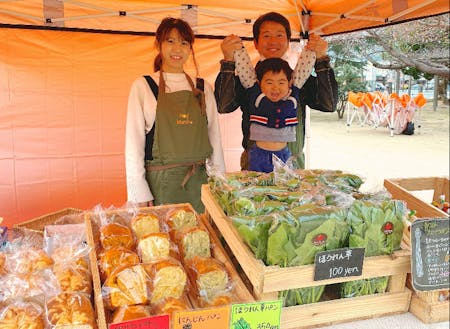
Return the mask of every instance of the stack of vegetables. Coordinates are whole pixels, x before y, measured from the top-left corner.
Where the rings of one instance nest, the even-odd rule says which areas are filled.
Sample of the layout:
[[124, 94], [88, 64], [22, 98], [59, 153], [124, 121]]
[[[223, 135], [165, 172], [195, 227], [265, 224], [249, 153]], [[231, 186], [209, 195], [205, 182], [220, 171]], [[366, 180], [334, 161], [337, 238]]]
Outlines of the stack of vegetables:
[[[212, 177], [209, 182], [211, 190], [220, 205], [255, 256], [267, 265], [276, 265], [283, 267], [313, 264], [317, 252], [348, 247], [366, 247], [366, 256], [390, 253], [399, 248], [403, 226], [402, 218], [404, 214], [399, 202], [390, 200], [390, 196], [385, 190], [371, 195], [358, 192], [363, 180], [355, 175], [333, 170], [310, 170], [292, 171], [277, 167], [273, 173], [240, 172], [223, 177]], [[317, 286], [279, 292], [286, 306], [311, 303], [319, 301], [324, 291], [324, 286]], [[391, 222], [394, 226], [393, 234], [387, 235], [383, 234], [384, 240], [377, 236], [376, 230], [381, 231], [381, 225], [388, 226]], [[346, 291], [350, 289], [342, 287], [341, 291]], [[369, 206], [371, 210], [362, 210]]]

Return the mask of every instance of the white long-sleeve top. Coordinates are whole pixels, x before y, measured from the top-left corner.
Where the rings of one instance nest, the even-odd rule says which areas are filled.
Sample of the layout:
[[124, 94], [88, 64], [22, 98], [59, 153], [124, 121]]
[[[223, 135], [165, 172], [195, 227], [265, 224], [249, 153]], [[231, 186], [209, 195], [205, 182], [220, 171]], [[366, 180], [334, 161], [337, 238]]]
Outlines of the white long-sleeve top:
[[[147, 82], [144, 77], [139, 77], [133, 83], [129, 94], [126, 125], [125, 158], [128, 201], [135, 202], [145, 202], [153, 200], [153, 196], [151, 192], [145, 177], [145, 150], [146, 134], [150, 131], [154, 124], [156, 115], [156, 108], [157, 102]], [[218, 112], [213, 90], [211, 85], [205, 81], [204, 88], [208, 126], [208, 135], [213, 151], [210, 159], [214, 167], [221, 172], [225, 172], [225, 166], [221, 140]], [[166, 85], [166, 93], [175, 92], [183, 90], [192, 90], [190, 85], [184, 73], [163, 73]], [[156, 83], [159, 84], [159, 72], [150, 75]]]

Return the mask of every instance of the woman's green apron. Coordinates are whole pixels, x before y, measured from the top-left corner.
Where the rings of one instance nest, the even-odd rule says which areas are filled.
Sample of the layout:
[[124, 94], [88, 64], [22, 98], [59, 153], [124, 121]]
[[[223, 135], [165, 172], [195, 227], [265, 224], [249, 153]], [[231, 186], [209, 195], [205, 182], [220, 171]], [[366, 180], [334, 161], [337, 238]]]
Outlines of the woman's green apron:
[[204, 208], [200, 197], [201, 185], [207, 183], [207, 175], [204, 164], [206, 159], [211, 155], [212, 151], [208, 136], [207, 119], [206, 115], [202, 115], [198, 101], [192, 91], [184, 90], [171, 93], [159, 93], [157, 102], [154, 139], [152, 151], [153, 160], [146, 160], [146, 178], [154, 197], [154, 205], [173, 203], [190, 203], [197, 212], [203, 212]]

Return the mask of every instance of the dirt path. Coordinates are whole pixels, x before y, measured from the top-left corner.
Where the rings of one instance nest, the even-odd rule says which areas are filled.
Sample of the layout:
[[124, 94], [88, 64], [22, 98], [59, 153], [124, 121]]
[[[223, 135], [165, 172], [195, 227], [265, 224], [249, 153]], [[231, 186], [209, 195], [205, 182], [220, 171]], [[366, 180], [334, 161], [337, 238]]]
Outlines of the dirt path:
[[310, 168], [340, 169], [362, 175], [368, 179], [379, 180], [386, 178], [441, 176], [449, 176], [449, 106], [439, 104], [437, 111], [432, 111], [432, 104], [426, 104], [422, 110], [422, 127], [420, 133], [417, 129], [417, 113], [415, 120], [416, 130], [414, 135], [395, 135], [391, 138], [387, 127], [379, 127], [375, 129], [367, 126], [361, 127], [356, 119], [347, 131], [345, 116], [339, 120], [336, 113], [329, 114], [311, 110], [310, 166]]

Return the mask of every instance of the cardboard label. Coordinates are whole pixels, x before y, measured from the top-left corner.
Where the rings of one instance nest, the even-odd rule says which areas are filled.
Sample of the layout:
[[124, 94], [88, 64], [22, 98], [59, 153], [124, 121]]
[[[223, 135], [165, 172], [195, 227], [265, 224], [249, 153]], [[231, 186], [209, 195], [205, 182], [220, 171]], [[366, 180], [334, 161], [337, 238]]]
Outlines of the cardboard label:
[[109, 329], [169, 329], [170, 327], [169, 319], [169, 315], [161, 315], [163, 316], [158, 316], [145, 318], [117, 323], [109, 325]]
[[342, 277], [358, 276], [362, 275], [365, 248], [344, 248], [340, 249], [318, 252], [315, 256], [315, 262], [314, 281], [317, 281]]
[[411, 226], [412, 261], [411, 264], [412, 281], [414, 289], [421, 291], [437, 290], [444, 289], [449, 289], [449, 266], [450, 254], [449, 249], [450, 239], [449, 235], [450, 231], [450, 223], [448, 218], [434, 218], [432, 219], [425, 219], [414, 221]]
[[282, 305], [282, 300], [277, 300], [275, 301], [264, 301], [252, 303], [238, 304], [232, 305], [231, 314], [231, 320], [230, 329], [249, 329], [253, 328], [258, 329], [280, 329], [280, 321]]
[[190, 311], [179, 311], [174, 313], [172, 323], [174, 329], [201, 329], [205, 328], [222, 329], [229, 329], [230, 306], [228, 305], [226, 306], [206, 309], [202, 309]]

